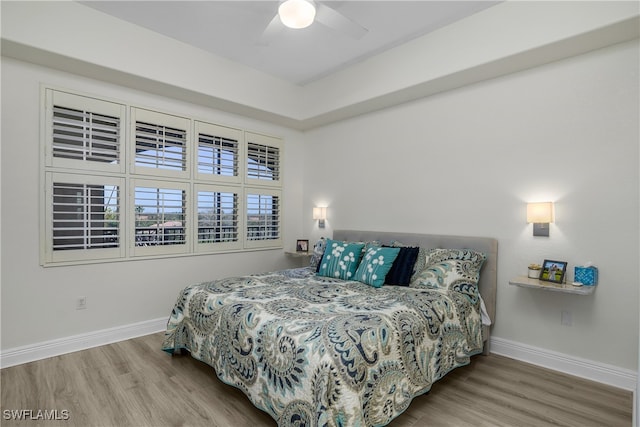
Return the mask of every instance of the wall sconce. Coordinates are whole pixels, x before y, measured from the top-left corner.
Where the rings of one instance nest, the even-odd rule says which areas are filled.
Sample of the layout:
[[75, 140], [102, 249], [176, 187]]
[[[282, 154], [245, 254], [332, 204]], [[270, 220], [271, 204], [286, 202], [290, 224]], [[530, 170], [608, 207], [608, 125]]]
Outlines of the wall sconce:
[[527, 223], [533, 223], [533, 236], [549, 236], [549, 223], [554, 222], [554, 209], [553, 202], [542, 202], [538, 203], [527, 203]]
[[318, 220], [318, 227], [321, 228], [325, 228], [326, 212], [327, 207], [314, 207], [313, 210], [313, 218], [314, 220]]

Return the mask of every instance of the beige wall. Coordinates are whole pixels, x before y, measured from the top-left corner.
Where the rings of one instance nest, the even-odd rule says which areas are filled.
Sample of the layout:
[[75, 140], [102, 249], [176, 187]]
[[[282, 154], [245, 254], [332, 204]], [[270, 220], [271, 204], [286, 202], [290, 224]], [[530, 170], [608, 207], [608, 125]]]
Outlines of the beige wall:
[[[551, 64], [455, 90], [311, 131], [305, 136], [305, 210], [310, 212], [313, 205], [329, 205], [327, 236], [335, 228], [346, 228], [489, 236], [499, 239], [499, 284], [495, 336], [520, 343], [635, 371], [638, 363], [638, 261], [639, 257], [638, 156], [639, 135], [638, 42], [621, 44]], [[592, 297], [552, 293], [508, 286], [509, 277], [526, 273], [527, 264], [545, 259], [568, 260], [571, 280], [574, 266], [591, 260], [600, 270], [600, 284]], [[549, 238], [533, 238], [531, 225], [525, 224], [526, 201], [555, 201], [556, 219]], [[561, 311], [571, 312], [573, 326], [560, 326]], [[309, 219], [307, 226], [310, 234], [320, 235]]]

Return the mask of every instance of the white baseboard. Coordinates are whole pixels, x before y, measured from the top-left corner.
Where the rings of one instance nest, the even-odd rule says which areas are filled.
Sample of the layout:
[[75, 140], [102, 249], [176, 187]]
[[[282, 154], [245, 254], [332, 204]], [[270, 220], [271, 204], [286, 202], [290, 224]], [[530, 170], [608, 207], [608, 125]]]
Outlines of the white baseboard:
[[48, 341], [40, 343], [9, 349], [0, 353], [0, 367], [4, 368], [47, 358], [116, 342], [121, 341], [162, 331], [166, 329], [167, 318], [161, 318], [97, 331]]
[[[512, 358], [536, 365], [628, 390], [635, 391], [637, 384], [637, 372], [572, 356], [492, 336], [490, 347], [492, 353]], [[4, 368], [47, 358], [116, 342], [163, 331], [166, 327], [167, 318], [160, 318], [63, 338], [6, 350], [0, 353], [0, 367]]]
[[634, 371], [617, 367], [556, 352], [496, 337], [491, 337], [490, 352], [550, 369], [631, 391], [636, 390], [638, 373]]
[[640, 418], [638, 415], [640, 397], [639, 396], [640, 390], [638, 386], [634, 389], [633, 402], [633, 409], [632, 422], [632, 426], [636, 427], [640, 427]]

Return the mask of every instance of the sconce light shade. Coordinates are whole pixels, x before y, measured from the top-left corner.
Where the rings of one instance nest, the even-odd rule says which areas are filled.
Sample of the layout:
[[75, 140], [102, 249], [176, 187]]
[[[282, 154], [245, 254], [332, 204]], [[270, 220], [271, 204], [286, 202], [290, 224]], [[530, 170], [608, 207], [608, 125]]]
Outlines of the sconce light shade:
[[553, 207], [553, 202], [541, 202], [539, 203], [527, 203], [527, 223], [549, 223], [554, 222]]
[[533, 236], [542, 236], [549, 237], [549, 225], [547, 224], [554, 222], [554, 207], [552, 202], [541, 202], [537, 203], [527, 203], [527, 223], [534, 223], [533, 232]]
[[314, 207], [313, 210], [313, 218], [314, 220], [318, 220], [318, 224], [319, 228], [325, 228], [326, 212], [327, 207]]
[[326, 219], [326, 207], [314, 207], [313, 210], [313, 219], [316, 220], [322, 220]]

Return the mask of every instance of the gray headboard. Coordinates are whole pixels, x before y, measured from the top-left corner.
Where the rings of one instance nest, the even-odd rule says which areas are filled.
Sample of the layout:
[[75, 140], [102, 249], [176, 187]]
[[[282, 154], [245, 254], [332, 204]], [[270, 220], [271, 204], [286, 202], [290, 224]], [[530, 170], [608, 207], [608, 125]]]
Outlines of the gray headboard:
[[[438, 235], [369, 231], [347, 230], [334, 230], [333, 238], [337, 240], [362, 241], [380, 240], [383, 244], [387, 244], [395, 240], [407, 245], [429, 248], [461, 249], [465, 248], [480, 251], [486, 254], [487, 258], [482, 268], [479, 284], [479, 290], [485, 303], [487, 311], [493, 323], [495, 323], [497, 283], [497, 267], [498, 243], [496, 239], [483, 237]], [[484, 349], [486, 355], [489, 351], [490, 327], [485, 327], [483, 331], [486, 342]]]

